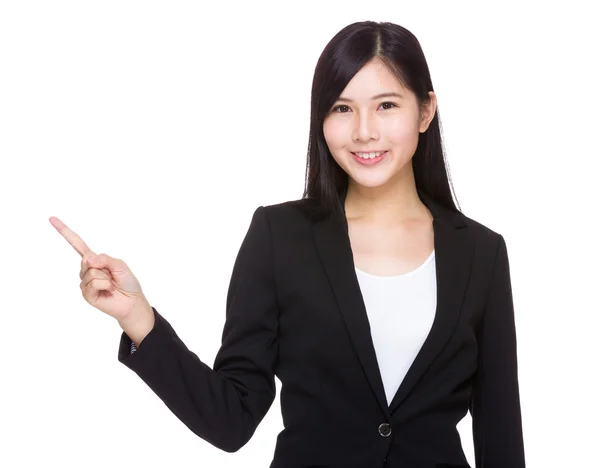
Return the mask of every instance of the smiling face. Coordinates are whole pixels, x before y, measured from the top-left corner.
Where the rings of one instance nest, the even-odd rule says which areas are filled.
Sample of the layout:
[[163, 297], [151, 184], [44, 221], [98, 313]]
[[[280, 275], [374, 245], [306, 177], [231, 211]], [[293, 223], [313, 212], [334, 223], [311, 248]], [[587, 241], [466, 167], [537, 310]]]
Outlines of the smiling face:
[[[408, 176], [413, 177], [411, 160], [417, 148], [419, 133], [426, 131], [435, 113], [436, 100], [434, 92], [430, 92], [431, 105], [420, 114], [415, 94], [404, 88], [384, 64], [378, 59], [373, 59], [368, 63], [352, 78], [330, 110], [324, 121], [323, 128], [325, 139], [333, 158], [349, 176], [349, 189], [360, 188], [374, 188], [394, 184]], [[385, 151], [383, 155], [370, 160], [359, 159], [355, 153]]]

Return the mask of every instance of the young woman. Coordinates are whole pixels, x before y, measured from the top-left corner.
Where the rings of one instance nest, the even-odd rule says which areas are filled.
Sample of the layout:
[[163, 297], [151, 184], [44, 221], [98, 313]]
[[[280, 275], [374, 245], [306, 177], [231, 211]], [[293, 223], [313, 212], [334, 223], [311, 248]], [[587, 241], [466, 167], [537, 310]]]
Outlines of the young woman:
[[133, 273], [122, 260], [102, 254], [96, 256], [77, 235], [54, 217], [49, 220], [82, 256], [80, 278], [83, 297], [93, 306], [117, 319], [123, 330], [118, 359], [141, 377], [181, 421], [200, 437], [223, 451], [235, 452], [247, 443], [275, 400], [275, 375], [281, 380], [281, 408], [285, 429], [279, 434], [271, 468], [341, 467], [346, 468], [403, 468], [468, 467], [456, 426], [469, 410], [473, 419], [474, 448], [477, 468], [520, 468], [525, 466], [517, 367], [517, 346], [507, 248], [503, 236], [462, 214], [453, 203], [444, 157], [436, 99], [426, 61], [418, 41], [407, 29], [391, 23], [359, 22], [343, 28], [326, 47], [317, 64], [313, 84], [306, 190], [301, 199], [257, 208], [235, 262], [228, 292], [222, 343], [212, 369], [188, 349], [163, 315], [150, 305]]

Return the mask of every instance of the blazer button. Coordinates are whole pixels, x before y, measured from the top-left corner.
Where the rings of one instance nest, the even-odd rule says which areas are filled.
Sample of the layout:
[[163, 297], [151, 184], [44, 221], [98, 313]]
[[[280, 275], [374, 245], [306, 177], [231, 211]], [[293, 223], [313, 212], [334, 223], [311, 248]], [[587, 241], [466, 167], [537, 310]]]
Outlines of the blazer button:
[[379, 430], [379, 434], [383, 437], [387, 437], [391, 434], [392, 430], [390, 424], [386, 423], [381, 423], [378, 429]]

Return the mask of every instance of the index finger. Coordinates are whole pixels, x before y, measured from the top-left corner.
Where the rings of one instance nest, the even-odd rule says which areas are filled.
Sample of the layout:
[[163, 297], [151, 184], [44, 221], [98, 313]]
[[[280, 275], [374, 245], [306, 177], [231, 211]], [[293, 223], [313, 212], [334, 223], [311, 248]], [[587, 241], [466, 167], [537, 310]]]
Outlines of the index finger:
[[57, 230], [69, 243], [82, 257], [91, 250], [83, 240], [74, 232], [69, 228], [61, 221], [55, 217], [50, 217], [49, 219], [51, 223]]

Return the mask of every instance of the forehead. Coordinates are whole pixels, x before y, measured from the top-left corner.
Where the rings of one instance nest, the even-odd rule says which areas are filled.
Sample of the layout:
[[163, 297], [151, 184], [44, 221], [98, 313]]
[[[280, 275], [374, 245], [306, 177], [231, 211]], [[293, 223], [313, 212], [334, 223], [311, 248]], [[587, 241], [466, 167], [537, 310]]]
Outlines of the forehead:
[[384, 92], [397, 92], [403, 95], [407, 95], [407, 91], [392, 73], [385, 64], [378, 59], [373, 59], [357, 72], [344, 89], [340, 96], [354, 100], [364, 100], [369, 99], [374, 95]]

